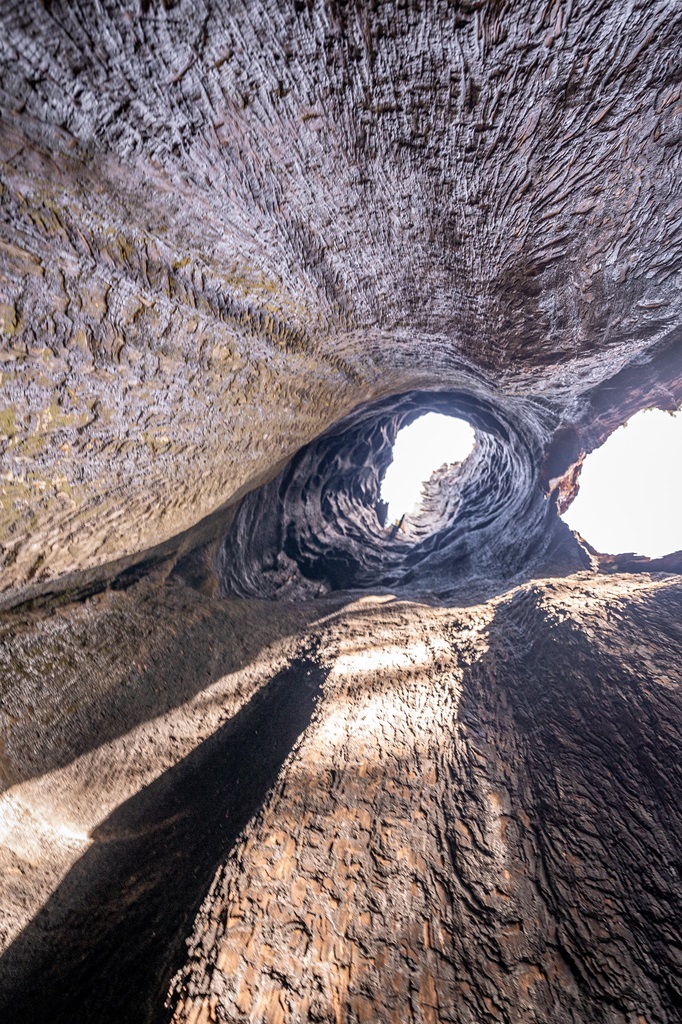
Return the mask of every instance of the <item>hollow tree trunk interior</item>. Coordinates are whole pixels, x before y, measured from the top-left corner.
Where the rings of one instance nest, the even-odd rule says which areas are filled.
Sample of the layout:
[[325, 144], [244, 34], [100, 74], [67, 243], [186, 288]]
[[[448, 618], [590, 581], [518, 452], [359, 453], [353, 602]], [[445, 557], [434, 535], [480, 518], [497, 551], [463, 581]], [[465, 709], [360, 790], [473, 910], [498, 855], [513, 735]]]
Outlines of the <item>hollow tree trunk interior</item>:
[[[682, 7], [674, 0], [460, 0], [456, 3], [362, 0], [4, 0], [0, 43], [0, 1016], [24, 1024], [678, 1024], [682, 1019], [682, 551], [654, 559], [595, 550], [559, 517], [578, 490], [583, 459], [638, 410], [682, 406]], [[406, 532], [379, 514], [380, 488], [398, 431], [429, 411], [465, 418], [476, 432], [472, 455], [433, 474]]]

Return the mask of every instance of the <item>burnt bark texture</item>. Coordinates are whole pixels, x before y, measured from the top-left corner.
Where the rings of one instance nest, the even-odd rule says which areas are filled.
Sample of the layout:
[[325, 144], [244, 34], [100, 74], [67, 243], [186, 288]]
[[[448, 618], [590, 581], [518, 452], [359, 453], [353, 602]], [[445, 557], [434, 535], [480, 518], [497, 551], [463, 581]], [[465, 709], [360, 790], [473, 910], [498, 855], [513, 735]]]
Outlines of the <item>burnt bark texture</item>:
[[[31, 767], [7, 789], [3, 810], [16, 821], [3, 852], [6, 952], [0, 960], [0, 1008], [24, 1021], [370, 1021], [534, 1021], [668, 1024], [680, 1020], [680, 753], [682, 730], [682, 589], [678, 576], [580, 574], [522, 585], [484, 603], [456, 608], [372, 596], [274, 605], [204, 597], [178, 580], [152, 589], [147, 581], [55, 616], [15, 622], [4, 646], [27, 676], [51, 658], [50, 683], [63, 697], [50, 713], [14, 705], [17, 737], [43, 712], [32, 742], [66, 724], [52, 755]], [[92, 661], [110, 688], [108, 699], [93, 691]], [[101, 641], [119, 635], [103, 666]]]
[[[638, 409], [682, 405], [682, 7], [673, 0], [407, 0], [0, 0], [0, 1017], [28, 1024], [676, 1024], [682, 1021], [682, 552], [651, 562], [631, 553], [597, 553], [557, 516], [577, 492], [583, 458]], [[463, 465], [438, 472], [406, 534], [380, 523], [376, 502], [397, 430], [429, 409], [465, 417], [476, 428], [476, 449]]]
[[463, 612], [389, 604], [363, 618], [345, 619], [317, 719], [260, 816], [248, 827], [237, 850], [219, 872], [198, 919], [187, 967], [175, 978], [174, 1021], [487, 1021], [664, 1022], [680, 1020], [680, 731], [682, 720], [680, 677], [682, 591], [678, 583], [632, 582], [623, 576], [596, 585], [574, 577], [569, 584], [529, 585], [507, 599]]
[[588, 449], [617, 424], [618, 402], [680, 404], [681, 233], [679, 7], [675, 2], [583, 2], [335, 3], [245, 3], [15, 2], [3, 5], [0, 234], [3, 358], [3, 588], [36, 585], [167, 542], [266, 477], [305, 443], [360, 402], [420, 387], [472, 391], [515, 403], [523, 417], [546, 405], [554, 420], [578, 423]]

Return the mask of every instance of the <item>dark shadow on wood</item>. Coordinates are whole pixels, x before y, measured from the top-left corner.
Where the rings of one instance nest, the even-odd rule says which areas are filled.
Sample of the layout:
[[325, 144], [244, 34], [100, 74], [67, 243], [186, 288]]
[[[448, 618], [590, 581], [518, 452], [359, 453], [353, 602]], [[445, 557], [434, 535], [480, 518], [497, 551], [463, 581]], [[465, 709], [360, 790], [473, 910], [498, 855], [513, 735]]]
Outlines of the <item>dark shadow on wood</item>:
[[184, 940], [220, 863], [224, 861], [248, 821], [256, 814], [276, 780], [283, 763], [311, 719], [325, 675], [312, 650], [275, 676], [238, 714], [164, 775], [123, 804], [93, 834], [94, 844], [76, 864], [47, 903], [0, 959], [0, 1020], [60, 1024], [156, 1024], [168, 1018], [163, 1006], [170, 979], [184, 960]]
[[[36, 659], [53, 686], [78, 693], [70, 713], [62, 710], [47, 721], [45, 715], [26, 713], [16, 722], [4, 752], [10, 768], [0, 784], [2, 790], [71, 764], [74, 760], [191, 701], [222, 678], [258, 663], [261, 653], [343, 607], [353, 596], [337, 595], [290, 610], [267, 601], [233, 601], [195, 597], [190, 588], [176, 581], [135, 595], [129, 602], [106, 604], [92, 612], [88, 618], [65, 614], [58, 629], [24, 624], [24, 632], [33, 638], [28, 646], [21, 643], [22, 633], [0, 627], [0, 678], [5, 690], [21, 695], [25, 686], [31, 688], [32, 673], [25, 668]], [[100, 652], [118, 650], [117, 656], [106, 660], [107, 689], [101, 685]], [[23, 705], [31, 698], [20, 697]], [[86, 682], [92, 676], [93, 686]]]

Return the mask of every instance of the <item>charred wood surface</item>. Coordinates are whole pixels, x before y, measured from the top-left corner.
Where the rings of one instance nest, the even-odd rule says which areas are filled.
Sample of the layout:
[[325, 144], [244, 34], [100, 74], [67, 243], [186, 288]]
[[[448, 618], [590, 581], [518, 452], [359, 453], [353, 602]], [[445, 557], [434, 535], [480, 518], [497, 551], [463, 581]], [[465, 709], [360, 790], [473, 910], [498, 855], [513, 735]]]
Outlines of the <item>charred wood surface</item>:
[[[638, 409], [682, 404], [682, 8], [673, 0], [474, 0], [421, 2], [309, 0], [7, 0], [0, 4], [0, 777], [0, 1005], [7, 1020], [104, 1024], [678, 1024], [682, 1019], [681, 854], [682, 604], [680, 552], [656, 560], [592, 551], [557, 518], [577, 491], [583, 457]], [[375, 511], [379, 484], [397, 429], [429, 407], [464, 415], [477, 429], [477, 448], [466, 464], [435, 476], [408, 534], [382, 529]]]

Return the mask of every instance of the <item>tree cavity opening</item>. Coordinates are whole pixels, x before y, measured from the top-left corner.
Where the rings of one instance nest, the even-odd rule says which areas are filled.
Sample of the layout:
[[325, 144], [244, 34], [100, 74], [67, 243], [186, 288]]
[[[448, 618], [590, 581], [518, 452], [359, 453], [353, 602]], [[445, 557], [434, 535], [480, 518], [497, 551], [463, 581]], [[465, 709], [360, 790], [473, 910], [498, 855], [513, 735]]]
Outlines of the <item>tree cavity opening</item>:
[[[215, 557], [221, 595], [308, 601], [335, 590], [381, 590], [444, 597], [465, 586], [471, 578], [504, 579], [545, 555], [557, 540], [553, 526], [585, 556], [560, 521], [540, 479], [538, 454], [544, 443], [543, 425], [528, 417], [517, 418], [514, 408], [469, 392], [414, 391], [361, 405], [299, 450], [274, 479], [244, 497]], [[400, 500], [396, 517], [406, 513], [403, 530], [387, 519], [381, 488], [392, 462], [402, 485], [408, 472], [400, 469], [401, 432], [416, 437], [416, 490]], [[424, 425], [438, 427], [424, 435]]]
[[577, 532], [596, 550], [605, 554], [633, 553], [651, 558], [657, 558], [682, 548], [682, 409], [674, 413], [651, 408], [638, 413], [610, 435], [604, 444], [585, 458], [581, 472], [579, 493], [562, 517], [569, 527]]
[[386, 526], [399, 526], [402, 532], [409, 533], [410, 519], [420, 511], [427, 486], [437, 472], [464, 462], [475, 448], [475, 433], [471, 425], [465, 420], [445, 414], [431, 412], [423, 415], [398, 432], [393, 447], [392, 460], [385, 472], [381, 485], [380, 515]]

